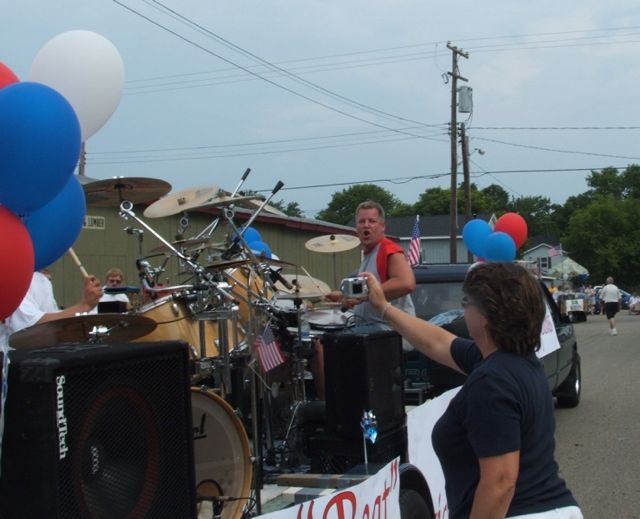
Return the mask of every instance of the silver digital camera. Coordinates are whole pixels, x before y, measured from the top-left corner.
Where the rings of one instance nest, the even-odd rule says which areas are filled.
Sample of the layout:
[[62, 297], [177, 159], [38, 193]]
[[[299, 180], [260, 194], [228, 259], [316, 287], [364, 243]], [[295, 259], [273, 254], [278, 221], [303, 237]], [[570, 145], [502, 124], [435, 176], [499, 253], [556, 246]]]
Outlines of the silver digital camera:
[[369, 292], [366, 278], [362, 277], [353, 277], [349, 278], [346, 278], [341, 281], [340, 289], [342, 293], [345, 297], [352, 298], [359, 298], [367, 296]]

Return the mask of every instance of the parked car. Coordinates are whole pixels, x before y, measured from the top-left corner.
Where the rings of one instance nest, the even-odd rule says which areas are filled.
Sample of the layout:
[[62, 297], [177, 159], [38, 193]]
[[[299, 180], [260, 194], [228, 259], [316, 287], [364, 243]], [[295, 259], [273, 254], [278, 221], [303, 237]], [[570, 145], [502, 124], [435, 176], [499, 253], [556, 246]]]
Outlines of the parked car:
[[[416, 278], [416, 290], [412, 294], [417, 316], [440, 326], [459, 336], [469, 337], [460, 303], [463, 293], [461, 288], [470, 264], [442, 264], [424, 265], [413, 267]], [[573, 327], [568, 317], [563, 317], [546, 286], [541, 282], [540, 284], [555, 325], [558, 338], [561, 348], [541, 358], [552, 394], [560, 407], [574, 407], [579, 404], [581, 391], [581, 379], [580, 356], [577, 350], [577, 342]], [[408, 384], [425, 384], [434, 395], [464, 383], [465, 376], [433, 361], [415, 350], [406, 354], [405, 373]]]

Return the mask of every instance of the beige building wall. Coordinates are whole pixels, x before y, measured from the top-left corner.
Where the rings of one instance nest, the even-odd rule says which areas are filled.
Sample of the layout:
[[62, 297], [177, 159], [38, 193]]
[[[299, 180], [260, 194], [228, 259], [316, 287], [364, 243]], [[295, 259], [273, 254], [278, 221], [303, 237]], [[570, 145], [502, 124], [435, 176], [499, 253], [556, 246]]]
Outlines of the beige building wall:
[[[311, 220], [260, 217], [252, 224], [261, 234], [264, 240], [281, 259], [307, 269], [311, 275], [333, 285], [334, 277], [339, 281], [357, 269], [360, 262], [360, 248], [335, 254], [335, 277], [333, 255], [310, 252], [304, 246], [305, 242], [314, 237], [331, 233], [342, 234], [354, 230]], [[116, 208], [101, 208], [88, 206], [85, 226], [73, 247], [86, 269], [104, 281], [104, 275], [110, 267], [119, 267], [124, 271], [126, 285], [139, 286], [136, 258], [140, 257], [138, 236], [127, 234], [124, 229], [128, 226], [141, 227], [135, 220], [125, 220], [120, 217]], [[78, 301], [82, 288], [82, 277], [79, 270], [68, 254], [51, 266], [55, 297], [59, 305], [68, 306]], [[171, 217], [155, 219], [142, 219], [168, 241], [174, 241], [179, 227], [180, 214]], [[191, 228], [184, 234], [188, 237], [194, 236], [214, 219], [214, 215], [194, 212], [189, 214]], [[167, 263], [167, 271], [161, 279], [176, 284], [187, 279], [176, 257], [170, 257]], [[162, 243], [146, 229], [142, 243], [142, 257], [148, 257], [155, 253], [151, 251]], [[227, 228], [223, 223], [215, 233], [212, 240], [222, 242]], [[160, 256], [148, 258], [153, 266], [159, 266], [164, 258]], [[236, 219], [236, 225], [240, 226], [249, 215], [243, 214]], [[135, 206], [134, 211], [139, 217], [143, 213], [145, 206]], [[199, 262], [204, 265], [209, 263], [206, 254], [201, 254]], [[296, 270], [288, 267], [284, 271], [292, 273]]]

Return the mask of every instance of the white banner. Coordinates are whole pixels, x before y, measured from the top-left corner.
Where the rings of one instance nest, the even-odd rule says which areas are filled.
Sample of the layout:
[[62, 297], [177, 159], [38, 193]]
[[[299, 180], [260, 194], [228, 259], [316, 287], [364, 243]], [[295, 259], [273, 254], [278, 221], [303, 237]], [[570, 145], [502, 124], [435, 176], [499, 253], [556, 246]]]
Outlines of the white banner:
[[377, 473], [361, 483], [327, 496], [302, 503], [286, 509], [259, 516], [265, 519], [400, 519], [399, 496], [400, 491], [399, 470], [399, 460], [398, 458], [388, 464]]
[[540, 341], [540, 349], [536, 352], [538, 357], [541, 358], [556, 350], [560, 349], [560, 344], [557, 335], [556, 330], [550, 310], [549, 306], [545, 304], [546, 312], [542, 327]]
[[445, 480], [441, 465], [432, 445], [431, 435], [435, 424], [446, 410], [452, 398], [456, 395], [460, 388], [454, 388], [410, 411], [407, 416], [408, 448], [409, 462], [419, 469], [427, 481], [430, 490], [435, 513], [435, 519], [445, 519], [449, 517], [445, 488]]

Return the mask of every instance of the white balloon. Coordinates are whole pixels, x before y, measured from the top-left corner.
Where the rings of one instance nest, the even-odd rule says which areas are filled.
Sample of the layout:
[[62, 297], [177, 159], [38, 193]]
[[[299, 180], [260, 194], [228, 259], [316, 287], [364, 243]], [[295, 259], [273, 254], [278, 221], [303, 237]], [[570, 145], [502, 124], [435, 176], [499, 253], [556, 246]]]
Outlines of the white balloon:
[[83, 142], [97, 132], [113, 114], [121, 100], [124, 83], [124, 65], [118, 50], [108, 39], [94, 32], [83, 30], [73, 30], [58, 35], [47, 42], [37, 54], [32, 64], [28, 77], [30, 81], [42, 83], [53, 88], [62, 94], [73, 107], [80, 123]]

